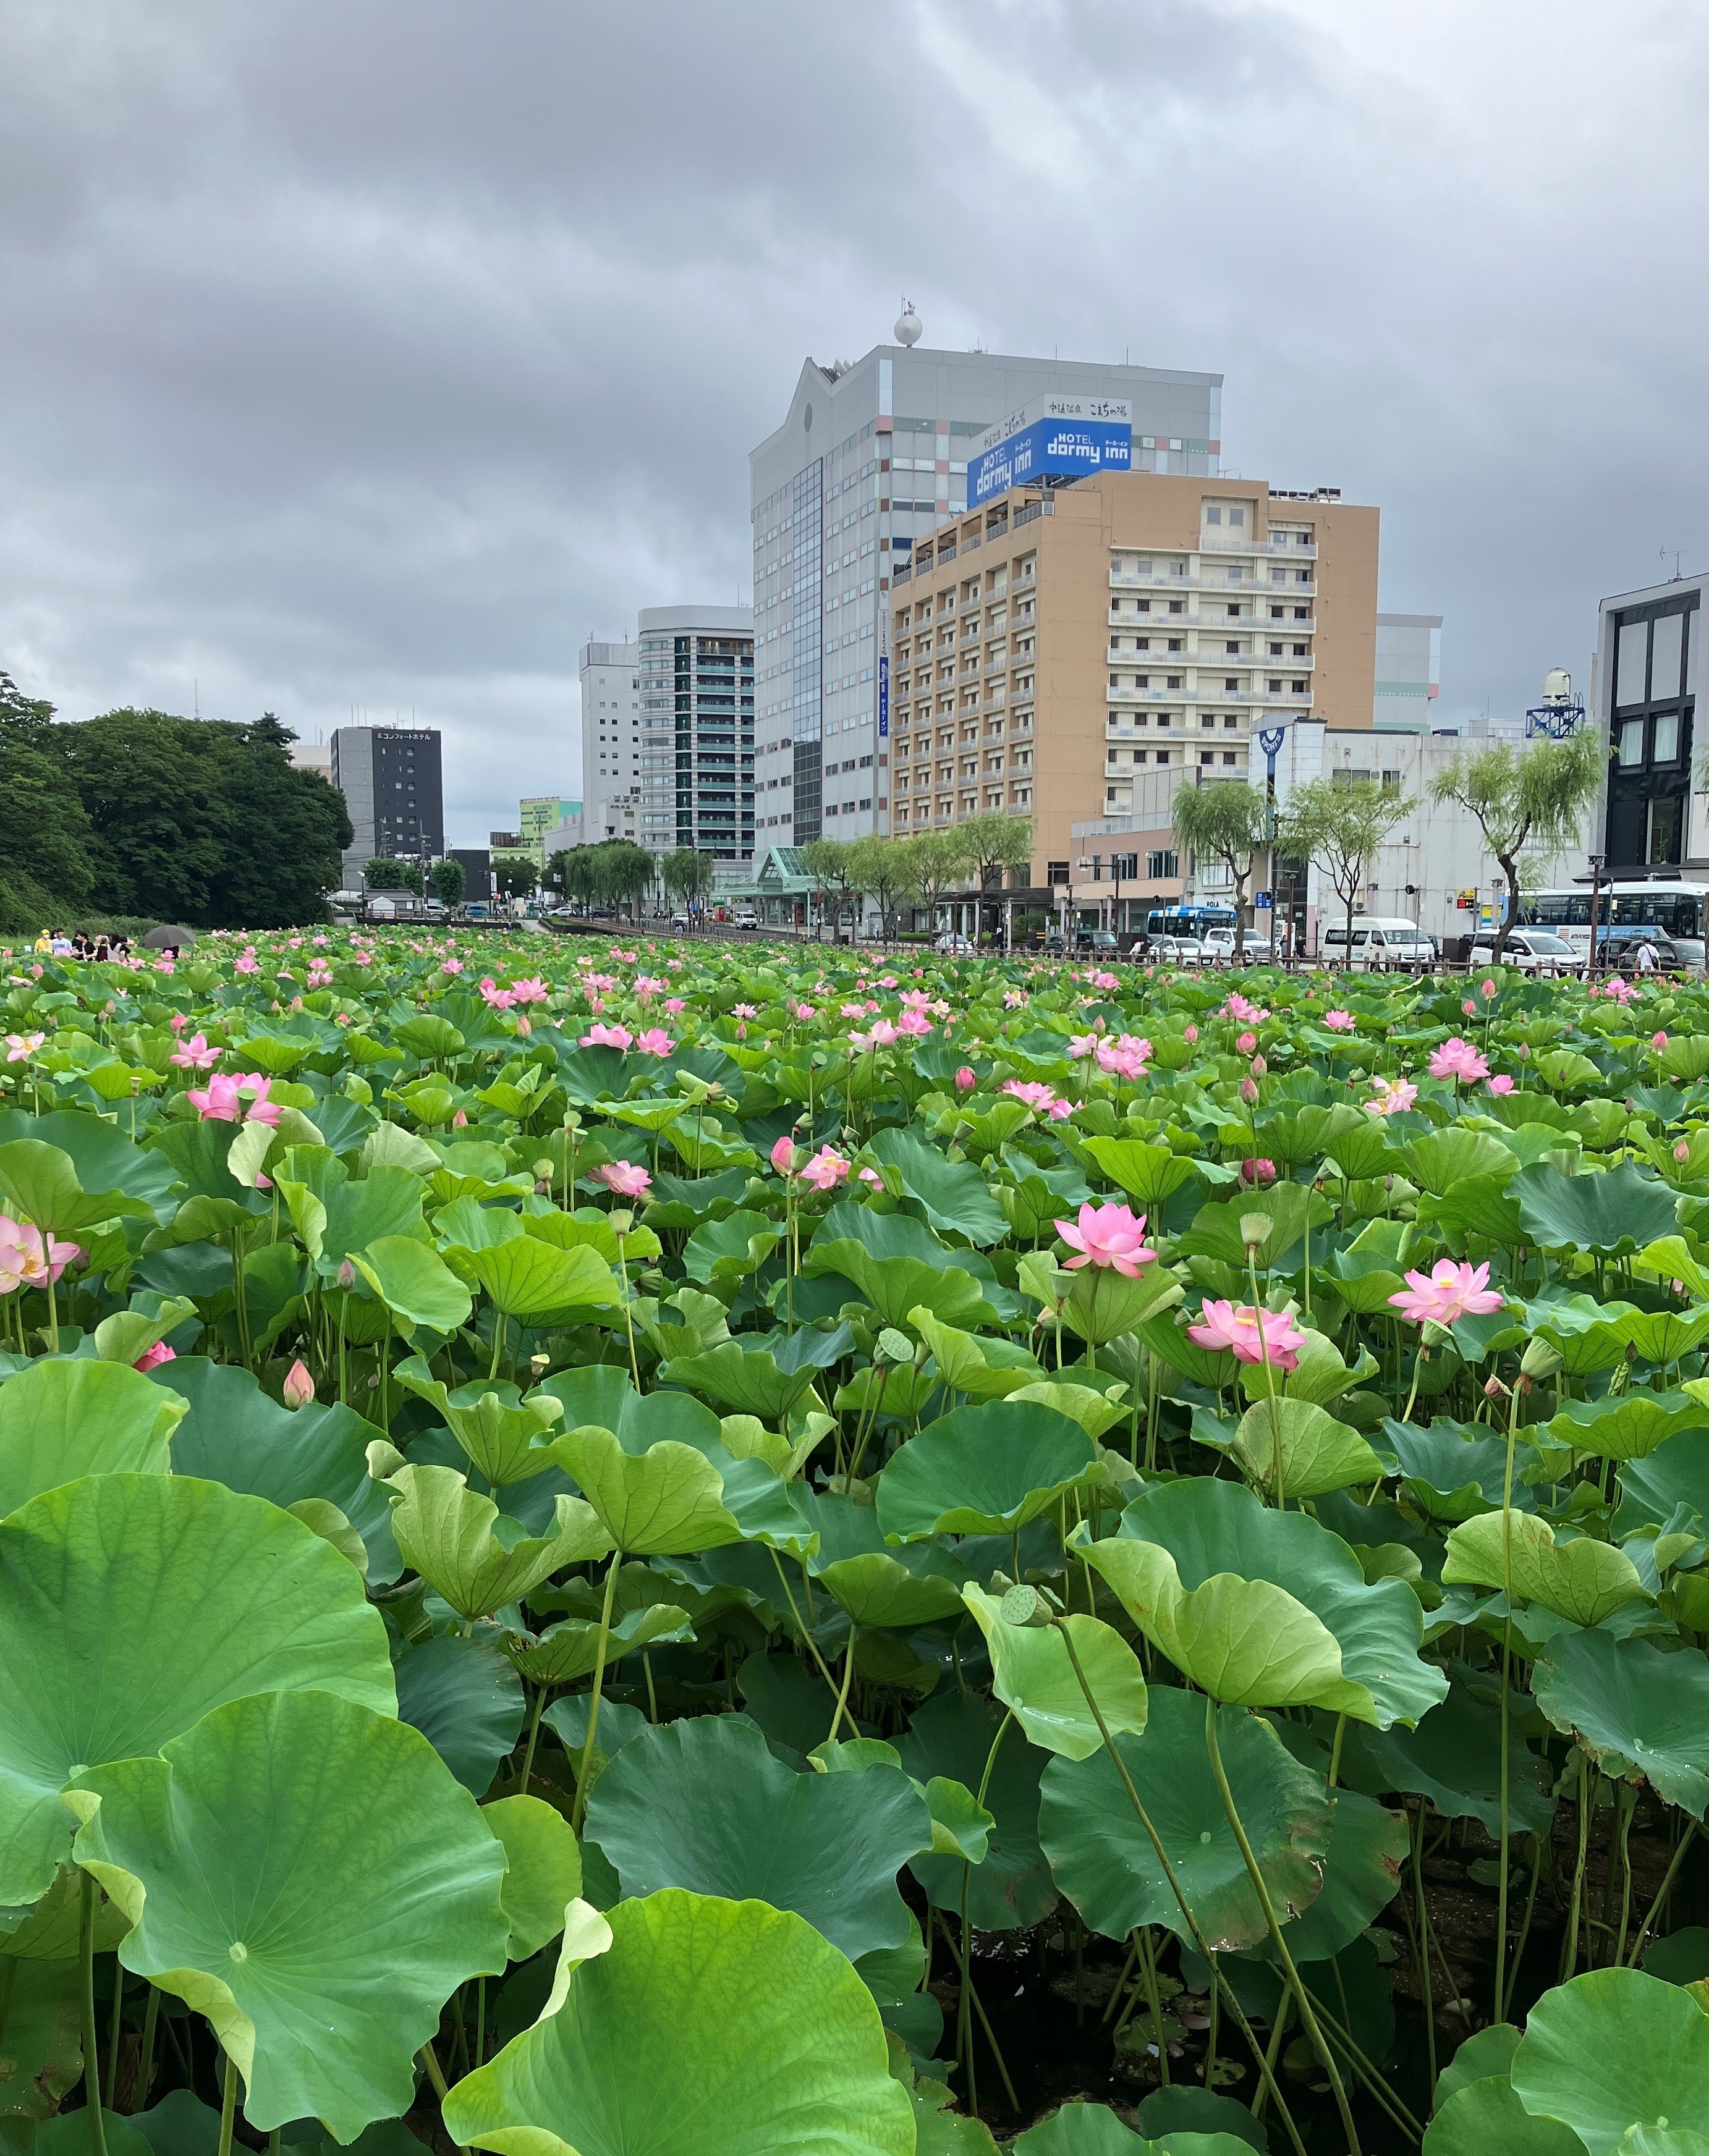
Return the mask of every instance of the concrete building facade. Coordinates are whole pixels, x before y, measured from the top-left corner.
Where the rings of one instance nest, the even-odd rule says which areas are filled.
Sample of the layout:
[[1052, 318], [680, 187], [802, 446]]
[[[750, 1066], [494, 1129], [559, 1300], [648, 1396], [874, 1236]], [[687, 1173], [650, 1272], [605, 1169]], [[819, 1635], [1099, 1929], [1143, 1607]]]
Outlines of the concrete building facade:
[[1700, 764], [1695, 722], [1700, 642], [1709, 575], [1696, 575], [1606, 598], [1600, 608], [1590, 715], [1609, 746], [1609, 773], [1601, 832], [1609, 879], [1686, 874], [1701, 880], [1709, 874], [1709, 773]]
[[582, 732], [582, 820], [593, 839], [621, 833], [605, 831], [607, 804], [633, 792], [637, 782], [640, 752], [638, 653], [636, 644], [589, 641], [582, 647], [579, 661]]
[[[1062, 889], [1080, 859], [1075, 826], [1151, 811], [1174, 797], [1171, 776], [1248, 777], [1258, 730], [1310, 718], [1341, 729], [1372, 732], [1379, 517], [1374, 508], [1342, 503], [1332, 490], [1289, 495], [1258, 482], [1108, 470], [1066, 486], [1017, 489], [922, 540], [892, 591], [889, 739], [879, 742], [878, 793], [896, 835], [945, 827], [996, 808], [1034, 818], [1037, 857], [1017, 886]], [[1180, 895], [1181, 874], [1166, 820], [1140, 866], [1148, 903], [1166, 903]]]
[[436, 730], [395, 727], [344, 727], [334, 731], [331, 746], [331, 780], [344, 794], [355, 837], [343, 855], [343, 887], [360, 888], [364, 865], [372, 859], [389, 856], [414, 861], [440, 858], [445, 850], [440, 734]]
[[583, 802], [555, 797], [524, 797], [519, 803], [518, 832], [522, 848], [544, 861], [543, 843], [548, 834], [565, 824], [581, 820]]
[[[1215, 474], [1221, 448], [1221, 375], [924, 349], [909, 341], [878, 346], [854, 364], [805, 362], [785, 422], [750, 454], [756, 715], [755, 829], [759, 849], [889, 829], [879, 727], [881, 653], [893, 564], [908, 560], [918, 538], [966, 507], [969, 453], [981, 435], [1053, 394], [1121, 403], [1130, 414], [1132, 470], [1203, 476]], [[917, 338], [919, 325], [909, 310], [897, 326], [898, 338]]]
[[1379, 730], [1410, 732], [1432, 729], [1432, 706], [1440, 694], [1440, 644], [1443, 619], [1440, 615], [1379, 613], [1377, 618], [1373, 722]]
[[754, 631], [750, 608], [687, 607], [646, 608], [638, 614], [636, 648], [640, 710], [638, 841], [659, 854], [685, 847], [712, 855], [723, 883], [744, 880], [751, 875], [754, 843]]

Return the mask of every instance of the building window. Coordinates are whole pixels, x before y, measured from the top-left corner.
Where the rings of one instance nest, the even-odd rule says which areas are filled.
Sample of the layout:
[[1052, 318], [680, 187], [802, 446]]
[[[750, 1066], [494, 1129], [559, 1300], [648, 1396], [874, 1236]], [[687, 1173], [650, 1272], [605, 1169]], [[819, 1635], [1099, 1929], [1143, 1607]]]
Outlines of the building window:
[[1054, 887], [1067, 886], [1069, 880], [1069, 863], [1065, 860], [1048, 862], [1047, 870], [1047, 885]]
[[1179, 875], [1179, 856], [1174, 850], [1150, 851], [1146, 857], [1146, 876], [1152, 879], [1170, 879]]

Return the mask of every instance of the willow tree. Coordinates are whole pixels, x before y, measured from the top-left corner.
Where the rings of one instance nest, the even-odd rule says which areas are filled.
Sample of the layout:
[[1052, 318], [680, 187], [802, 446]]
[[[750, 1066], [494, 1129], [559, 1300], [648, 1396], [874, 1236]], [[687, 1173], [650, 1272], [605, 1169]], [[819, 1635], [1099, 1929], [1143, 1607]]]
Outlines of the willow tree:
[[1499, 964], [1520, 913], [1522, 868], [1534, 865], [1542, 875], [1550, 858], [1581, 839], [1584, 819], [1603, 784], [1605, 750], [1600, 733], [1588, 729], [1556, 740], [1539, 740], [1520, 747], [1501, 742], [1455, 758], [1431, 783], [1432, 798], [1459, 804], [1475, 818], [1506, 878], [1506, 915], [1498, 927], [1492, 959]]
[[1415, 804], [1394, 790], [1367, 779], [1344, 783], [1331, 777], [1317, 779], [1295, 791], [1289, 799], [1277, 838], [1280, 848], [1315, 862], [1325, 871], [1343, 906], [1346, 926], [1346, 952], [1351, 963], [1353, 916], [1356, 900], [1367, 880], [1369, 866], [1390, 832]]
[[1171, 810], [1176, 844], [1200, 859], [1212, 859], [1226, 867], [1234, 887], [1237, 921], [1237, 956], [1243, 960], [1249, 908], [1248, 894], [1256, 855], [1268, 843], [1269, 804], [1264, 793], [1240, 778], [1182, 785], [1175, 794]]

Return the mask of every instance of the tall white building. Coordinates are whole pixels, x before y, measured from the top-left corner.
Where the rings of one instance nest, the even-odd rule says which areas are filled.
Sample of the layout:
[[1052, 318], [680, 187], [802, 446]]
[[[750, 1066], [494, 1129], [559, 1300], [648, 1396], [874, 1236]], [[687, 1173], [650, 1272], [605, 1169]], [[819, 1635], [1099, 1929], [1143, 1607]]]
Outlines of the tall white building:
[[620, 829], [607, 833], [608, 807], [634, 793], [640, 767], [638, 652], [635, 643], [588, 642], [579, 655], [583, 742], [582, 828], [591, 844], [610, 835], [625, 835]]
[[754, 669], [753, 613], [745, 607], [682, 606], [644, 608], [638, 615], [638, 674], [641, 709], [639, 783], [640, 842], [658, 852], [689, 848], [713, 855], [722, 883], [746, 881], [754, 855]]
[[909, 557], [915, 536], [966, 506], [968, 451], [979, 436], [1054, 396], [1125, 404], [1131, 424], [1131, 469], [1208, 476], [1219, 469], [1221, 375], [914, 348], [920, 326], [909, 308], [896, 325], [897, 342], [878, 346], [856, 363], [806, 362], [784, 424], [750, 453], [755, 729], [754, 835], [758, 850], [890, 829], [887, 640], [892, 562]]

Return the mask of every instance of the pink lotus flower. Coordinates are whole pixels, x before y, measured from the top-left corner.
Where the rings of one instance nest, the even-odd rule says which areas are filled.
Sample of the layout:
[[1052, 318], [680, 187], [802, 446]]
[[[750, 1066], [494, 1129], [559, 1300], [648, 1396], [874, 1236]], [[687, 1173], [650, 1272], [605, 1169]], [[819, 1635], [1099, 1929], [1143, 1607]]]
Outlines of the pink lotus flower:
[[514, 992], [510, 988], [498, 987], [491, 977], [486, 977], [480, 983], [480, 992], [483, 999], [490, 1008], [499, 1010], [508, 1010], [517, 999]]
[[775, 1142], [770, 1155], [771, 1164], [777, 1173], [786, 1175], [793, 1173], [795, 1149], [792, 1137], [786, 1133]]
[[147, 1348], [131, 1366], [138, 1371], [145, 1373], [165, 1363], [176, 1359], [176, 1351], [162, 1340]]
[[1237, 1050], [1243, 1055], [1251, 1055], [1257, 1049], [1257, 1037], [1252, 1031], [1247, 1030], [1239, 1034], [1236, 1042]]
[[[259, 973], [259, 966], [254, 957], [246, 952], [234, 961], [234, 971], [239, 974], [251, 976]], [[171, 973], [173, 969], [169, 961], [162, 961], [157, 970], [164, 973]]]
[[797, 1002], [791, 1009], [791, 1015], [799, 1021], [804, 1022], [812, 1019], [816, 1014], [816, 1007], [804, 1002]]
[[1485, 1001], [1494, 999], [1499, 992], [1497, 984], [1493, 978], [1485, 978], [1480, 984], [1480, 993]]
[[1050, 1120], [1059, 1122], [1069, 1119], [1074, 1111], [1074, 1103], [1058, 1097], [1050, 1102], [1046, 1111]]
[[180, 1013], [173, 1013], [168, 1021], [171, 1030], [176, 1034], [179, 1034], [188, 1022], [187, 1016]]
[[634, 1037], [627, 1029], [621, 1025], [609, 1026], [598, 1022], [591, 1025], [589, 1033], [580, 1037], [579, 1045], [584, 1046], [609, 1045], [626, 1052], [634, 1044]]
[[1048, 1110], [1056, 1097], [1053, 1090], [1046, 1084], [1012, 1080], [1006, 1082], [1001, 1090], [1005, 1096], [1019, 1100], [1037, 1111]]
[[663, 1010], [668, 1014], [673, 1016], [679, 1015], [687, 1006], [683, 998], [674, 997], [665, 998]]
[[1190, 1045], [1196, 1044], [1199, 1035], [1198, 1029], [1196, 1024], [1189, 1024], [1183, 1030], [1183, 1038]]
[[203, 1034], [199, 1032], [187, 1040], [181, 1040], [179, 1047], [172, 1052], [168, 1060], [171, 1065], [178, 1068], [203, 1070], [210, 1069], [218, 1060], [222, 1051], [210, 1047]]
[[299, 1357], [294, 1361], [283, 1382], [281, 1393], [285, 1405], [295, 1409], [313, 1403], [317, 1395], [311, 1374]]
[[1605, 993], [1624, 1007], [1640, 997], [1641, 992], [1617, 975], [1612, 978], [1606, 985]]
[[1081, 1254], [1065, 1261], [1064, 1270], [1078, 1270], [1089, 1265], [1114, 1270], [1129, 1278], [1137, 1277], [1141, 1265], [1154, 1260], [1157, 1253], [1143, 1244], [1146, 1215], [1135, 1215], [1127, 1205], [1110, 1203], [1096, 1207], [1088, 1202], [1081, 1206], [1077, 1223], [1058, 1219], [1053, 1224], [1063, 1240]]
[[24, 1035], [9, 1034], [6, 1036], [8, 1050], [6, 1059], [8, 1063], [27, 1061], [43, 1045], [46, 1037], [44, 1033], [37, 1032]]
[[186, 1097], [198, 1111], [201, 1120], [243, 1121], [243, 1107], [237, 1076], [232, 1074], [211, 1075], [206, 1089], [188, 1088]]
[[1100, 1043], [1096, 1052], [1096, 1059], [1101, 1070], [1130, 1081], [1136, 1079], [1143, 1075], [1152, 1053], [1152, 1045], [1149, 1040], [1125, 1034], [1113, 1041], [1106, 1040]]
[[1403, 1079], [1389, 1080], [1376, 1075], [1371, 1080], [1374, 1096], [1364, 1104], [1367, 1109], [1387, 1116], [1407, 1111], [1416, 1101], [1418, 1088], [1415, 1085]]
[[1117, 989], [1120, 986], [1119, 978], [1107, 972], [1097, 972], [1089, 976], [1091, 985], [1101, 992], [1107, 993]]
[[965, 1094], [973, 1090], [976, 1084], [976, 1075], [971, 1066], [961, 1065], [955, 1071], [954, 1082], [958, 1093]]
[[44, 1243], [42, 1232], [31, 1224], [15, 1221], [0, 1213], [0, 1293], [9, 1294], [21, 1286], [41, 1287], [59, 1281], [69, 1264], [84, 1255], [81, 1246], [49, 1237]]
[[1501, 1074], [1490, 1078], [1488, 1082], [1488, 1091], [1492, 1095], [1499, 1097], [1513, 1092], [1515, 1082], [1511, 1075]]
[[510, 993], [515, 1003], [527, 1004], [543, 1003], [548, 998], [549, 991], [543, 978], [533, 977], [512, 983]]
[[1239, 1021], [1255, 1023], [1266, 1014], [1238, 992], [1231, 992], [1223, 1008], [1223, 1014]]
[[599, 1167], [591, 1172], [590, 1179], [600, 1181], [615, 1194], [628, 1198], [640, 1197], [651, 1187], [651, 1176], [646, 1168], [636, 1163], [618, 1161]]
[[881, 1018], [875, 1020], [868, 1032], [851, 1031], [848, 1036], [852, 1046], [857, 1050], [873, 1050], [893, 1045], [898, 1037], [897, 1029], [889, 1020]]
[[932, 999], [924, 989], [909, 989], [900, 994], [899, 1002], [904, 1009], [918, 1009], [929, 1007]]
[[1356, 1029], [1356, 1020], [1351, 1012], [1339, 1009], [1326, 1013], [1323, 1022], [1329, 1030], [1341, 1033], [1350, 1033]]
[[861, 1002], [845, 1003], [840, 1006], [840, 1016], [849, 1019], [859, 1019], [867, 1015], [866, 1004]]
[[1004, 993], [1003, 1002], [1006, 1009], [1012, 1009], [1019, 1008], [1025, 1004], [1027, 998], [1025, 993], [1018, 990], [1010, 990]]
[[463, 962], [453, 957], [444, 961], [440, 970], [447, 975], [455, 977], [461, 974], [464, 969]]
[[1272, 1368], [1287, 1373], [1297, 1367], [1299, 1353], [1306, 1337], [1289, 1314], [1233, 1304], [1227, 1301], [1207, 1301], [1202, 1306], [1201, 1324], [1187, 1327], [1189, 1339], [1208, 1350], [1232, 1350], [1238, 1360], [1254, 1366], [1268, 1359]]
[[662, 1058], [673, 1053], [675, 1043], [668, 1033], [659, 1028], [651, 1028], [638, 1034], [633, 1043], [636, 1052]]
[[1405, 1276], [1410, 1288], [1387, 1299], [1408, 1321], [1422, 1323], [1429, 1321], [1446, 1328], [1464, 1316], [1486, 1314], [1502, 1307], [1502, 1294], [1487, 1286], [1490, 1268], [1487, 1262], [1475, 1266], [1444, 1258], [1427, 1274], [1411, 1270]]
[[743, 1019], [757, 1018], [759, 1014], [758, 1008], [749, 1004], [738, 1003], [733, 1006], [733, 1014]]
[[1068, 1060], [1078, 1060], [1093, 1055], [1099, 1046], [1100, 1036], [1099, 1028], [1094, 1029], [1081, 1035], [1070, 1035], [1068, 1047]]
[[919, 1009], [911, 1009], [903, 1013], [898, 1021], [896, 1029], [898, 1035], [922, 1039], [932, 1034], [934, 1029], [929, 1019]]
[[1439, 1045], [1431, 1055], [1428, 1067], [1431, 1077], [1473, 1082], [1489, 1076], [1489, 1065], [1475, 1045], [1455, 1035]]
[[1461, 1007], [1462, 1014], [1470, 1018], [1476, 1015], [1476, 1006], [1470, 998], [1462, 999]]
[[821, 1192], [831, 1189], [849, 1176], [851, 1163], [827, 1144], [821, 1147], [821, 1152], [805, 1164], [800, 1172], [803, 1179]]
[[1274, 1183], [1277, 1173], [1274, 1163], [1268, 1158], [1254, 1158], [1243, 1161], [1240, 1172], [1242, 1181], [1250, 1186], [1264, 1187]]
[[883, 1188], [883, 1176], [875, 1169], [868, 1166], [858, 1169], [857, 1179], [873, 1188]]
[[649, 1001], [667, 984], [662, 978], [638, 974], [633, 986], [638, 1000], [644, 1004]]

